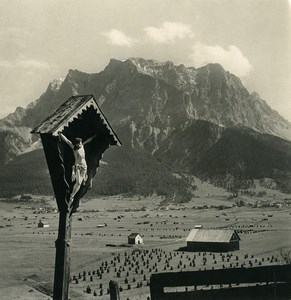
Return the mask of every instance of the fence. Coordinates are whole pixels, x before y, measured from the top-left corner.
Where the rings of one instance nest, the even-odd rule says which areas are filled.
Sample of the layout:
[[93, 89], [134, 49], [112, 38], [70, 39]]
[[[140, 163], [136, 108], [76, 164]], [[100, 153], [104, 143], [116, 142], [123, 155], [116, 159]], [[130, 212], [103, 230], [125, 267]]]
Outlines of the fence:
[[291, 299], [291, 265], [285, 265], [281, 266], [269, 266], [249, 268], [241, 268], [213, 270], [199, 271], [151, 274], [150, 285], [151, 300], [174, 300], [178, 299], [189, 300], [203, 299], [207, 300], [230, 299], [251, 299]]

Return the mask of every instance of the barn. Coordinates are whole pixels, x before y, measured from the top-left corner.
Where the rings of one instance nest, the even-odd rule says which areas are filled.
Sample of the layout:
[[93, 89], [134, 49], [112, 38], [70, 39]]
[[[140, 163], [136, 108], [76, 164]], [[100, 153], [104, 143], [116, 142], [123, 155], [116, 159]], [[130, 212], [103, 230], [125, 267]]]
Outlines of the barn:
[[128, 244], [143, 244], [143, 239], [141, 235], [137, 233], [131, 233], [128, 237]]
[[49, 224], [40, 220], [38, 223], [38, 228], [48, 228], [49, 226]]
[[240, 238], [235, 230], [205, 229], [192, 229], [189, 234], [186, 240], [187, 244], [187, 249], [190, 251], [198, 251], [219, 252], [225, 252], [239, 250], [239, 244]]

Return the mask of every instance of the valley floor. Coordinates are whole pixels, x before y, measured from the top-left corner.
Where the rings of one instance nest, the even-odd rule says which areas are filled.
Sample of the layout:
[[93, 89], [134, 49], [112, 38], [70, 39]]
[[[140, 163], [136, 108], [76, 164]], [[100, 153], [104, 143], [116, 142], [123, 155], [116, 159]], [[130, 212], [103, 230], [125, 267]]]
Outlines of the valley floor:
[[[280, 254], [280, 249], [291, 249], [291, 206], [254, 207], [250, 206], [236, 207], [234, 199], [229, 199], [225, 192], [216, 190], [212, 193], [201, 194], [188, 203], [177, 205], [160, 205], [161, 199], [157, 197], [141, 198], [106, 197], [84, 201], [80, 209], [73, 218], [71, 261], [71, 270], [70, 299], [109, 299], [107, 292], [109, 279], [116, 280], [122, 289], [121, 299], [146, 299], [149, 295], [149, 283], [150, 273], [218, 268], [227, 267], [270, 265], [284, 263]], [[36, 197], [31, 201], [26, 203], [4, 200], [0, 201], [0, 230], [1, 234], [0, 251], [0, 299], [49, 299], [52, 292], [55, 251], [54, 243], [57, 237], [58, 217], [54, 201], [51, 197]], [[186, 238], [191, 229], [198, 224], [206, 228], [232, 228], [238, 231], [241, 239], [240, 250], [226, 255], [205, 253], [180, 252], [174, 251], [186, 246]], [[127, 236], [135, 231], [144, 237], [144, 245], [127, 246]], [[37, 228], [40, 220], [48, 224], [49, 228]], [[256, 198], [248, 198], [248, 202], [256, 203]], [[89, 285], [92, 291], [89, 295], [85, 291]], [[130, 263], [126, 262], [126, 257], [130, 257]], [[195, 266], [189, 263], [194, 260]], [[283, 201], [280, 197], [279, 202]]]

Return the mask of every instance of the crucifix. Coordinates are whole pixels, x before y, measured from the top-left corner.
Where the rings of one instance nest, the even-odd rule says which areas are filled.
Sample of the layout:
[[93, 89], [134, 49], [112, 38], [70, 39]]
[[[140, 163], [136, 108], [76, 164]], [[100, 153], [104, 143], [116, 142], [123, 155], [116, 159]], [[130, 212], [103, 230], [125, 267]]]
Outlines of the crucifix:
[[92, 186], [92, 180], [95, 175], [101, 159], [106, 149], [113, 145], [121, 146], [121, 143], [99, 107], [93, 95], [84, 95], [80, 96], [72, 96], [64, 103], [50, 116], [34, 129], [32, 133], [40, 134], [59, 212], [59, 220], [58, 237], [55, 243], [56, 249], [54, 283], [53, 300], [67, 300], [68, 298], [70, 271], [70, 253], [72, 218], [73, 214], [77, 211], [81, 199]]

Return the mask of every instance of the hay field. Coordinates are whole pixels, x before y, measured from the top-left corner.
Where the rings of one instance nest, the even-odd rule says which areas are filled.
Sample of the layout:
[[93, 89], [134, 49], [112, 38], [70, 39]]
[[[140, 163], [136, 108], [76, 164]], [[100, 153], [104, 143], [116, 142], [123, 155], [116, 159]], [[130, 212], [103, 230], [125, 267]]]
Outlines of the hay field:
[[[190, 203], [175, 205], [161, 205], [162, 199], [157, 197], [141, 198], [106, 197], [84, 201], [79, 211], [73, 216], [70, 299], [109, 299], [108, 290], [108, 282], [112, 279], [117, 281], [121, 290], [121, 299], [147, 299], [149, 295], [149, 282], [150, 274], [155, 272], [184, 271], [246, 266], [247, 267], [283, 263], [279, 253], [280, 248], [291, 248], [291, 207], [286, 205], [275, 207], [236, 207], [233, 200], [228, 198], [225, 192], [214, 190], [210, 192], [207, 188], [207, 194], [202, 193]], [[51, 197], [34, 197], [30, 203], [20, 203], [16, 201], [0, 201], [0, 230], [1, 234], [0, 251], [0, 299], [49, 299], [52, 292], [55, 251], [54, 242], [57, 237], [58, 214], [55, 210], [55, 203]], [[185, 239], [192, 228], [198, 224], [206, 228], [236, 228], [241, 238], [240, 250], [228, 254], [210, 253], [195, 253], [175, 250], [186, 246]], [[144, 236], [144, 245], [127, 246], [127, 236], [134, 231]], [[49, 223], [49, 228], [37, 228], [39, 220]], [[286, 195], [279, 195], [276, 200], [281, 201]], [[85, 292], [89, 285], [91, 293]], [[102, 228], [97, 225], [107, 224]]]

